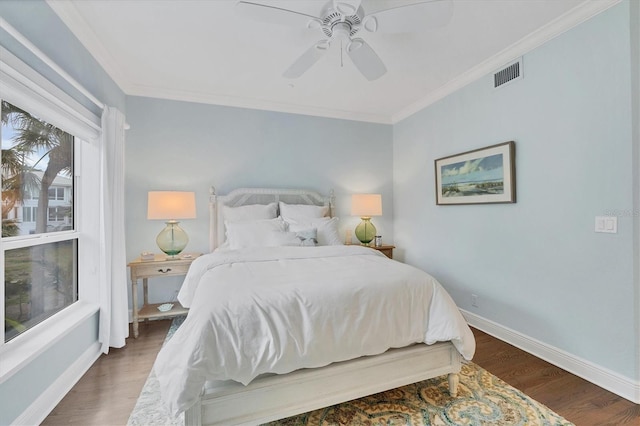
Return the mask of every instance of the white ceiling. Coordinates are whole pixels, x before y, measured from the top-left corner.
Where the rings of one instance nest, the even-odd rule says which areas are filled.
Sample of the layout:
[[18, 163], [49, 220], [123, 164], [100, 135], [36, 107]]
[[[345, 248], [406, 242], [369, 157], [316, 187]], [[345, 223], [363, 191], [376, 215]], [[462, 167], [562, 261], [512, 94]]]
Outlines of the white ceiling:
[[[371, 83], [363, 77], [346, 56], [341, 66], [340, 49], [334, 48], [299, 79], [291, 80], [284, 79], [281, 74], [300, 55], [323, 36], [318, 29], [295, 28], [257, 22], [235, 13], [235, 0], [48, 0], [49, 4], [127, 95], [155, 97], [385, 123], [394, 123], [476, 79], [494, 71], [530, 50], [618, 2], [620, 0], [454, 0], [454, 15], [446, 27], [405, 34], [366, 33], [362, 35], [386, 65], [388, 73]], [[318, 16], [327, 2], [323, 0], [251, 0], [257, 2]], [[367, 13], [416, 2], [416, 0], [363, 0], [362, 5]]]

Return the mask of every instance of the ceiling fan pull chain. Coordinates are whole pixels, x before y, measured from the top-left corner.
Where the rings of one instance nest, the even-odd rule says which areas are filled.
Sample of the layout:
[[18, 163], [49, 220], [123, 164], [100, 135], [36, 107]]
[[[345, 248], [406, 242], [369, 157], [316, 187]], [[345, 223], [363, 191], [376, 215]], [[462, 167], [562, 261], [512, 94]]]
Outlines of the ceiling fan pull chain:
[[343, 66], [343, 55], [344, 53], [343, 42], [341, 39], [340, 44], [341, 42], [340, 55], [340, 64], [342, 68]]

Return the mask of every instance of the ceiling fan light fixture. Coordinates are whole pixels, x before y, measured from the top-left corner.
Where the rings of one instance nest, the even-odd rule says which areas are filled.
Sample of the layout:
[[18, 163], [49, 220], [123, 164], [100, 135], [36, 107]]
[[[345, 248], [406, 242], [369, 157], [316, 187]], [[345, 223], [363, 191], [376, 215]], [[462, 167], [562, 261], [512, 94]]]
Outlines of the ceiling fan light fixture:
[[378, 22], [375, 16], [366, 16], [363, 22], [363, 26], [366, 31], [373, 33], [377, 31], [378, 27]]
[[351, 25], [345, 22], [339, 22], [335, 24], [331, 27], [332, 33], [332, 38], [335, 38], [345, 40], [345, 41], [350, 39], [351, 31]]
[[341, 65], [343, 52], [347, 54], [359, 72], [370, 81], [380, 78], [387, 72], [386, 66], [367, 41], [361, 38], [354, 38], [363, 27], [369, 33], [379, 32], [384, 34], [403, 33], [420, 30], [426, 27], [444, 26], [451, 18], [453, 7], [452, 0], [425, 0], [399, 6], [392, 3], [392, 7], [367, 14], [361, 5], [362, 0], [327, 0], [320, 16], [309, 15], [301, 12], [249, 1], [240, 0], [236, 5], [238, 11], [246, 16], [265, 22], [291, 25], [299, 28], [304, 25], [309, 29], [319, 29], [326, 38], [315, 43], [304, 51], [282, 75], [286, 78], [298, 78], [322, 58], [326, 55], [332, 43], [339, 40]]

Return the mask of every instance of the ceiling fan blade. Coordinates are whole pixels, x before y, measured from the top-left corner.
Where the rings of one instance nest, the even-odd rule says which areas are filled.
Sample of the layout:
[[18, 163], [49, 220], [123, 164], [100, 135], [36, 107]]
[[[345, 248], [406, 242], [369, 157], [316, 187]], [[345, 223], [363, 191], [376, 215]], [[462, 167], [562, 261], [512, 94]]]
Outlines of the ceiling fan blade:
[[317, 17], [294, 11], [252, 2], [244, 1], [239, 1], [235, 7], [236, 12], [245, 17], [261, 22], [282, 25], [306, 28], [316, 24], [321, 24], [321, 20]]
[[330, 45], [329, 44], [328, 40], [321, 40], [309, 48], [283, 73], [283, 77], [290, 79], [294, 79], [299, 77], [303, 74], [325, 55]]
[[382, 61], [371, 47], [361, 38], [355, 38], [346, 46], [346, 52], [360, 72], [370, 81], [376, 80], [386, 73], [387, 69]]
[[356, 14], [359, 7], [360, 8], [361, 0], [333, 0], [333, 8], [344, 16], [351, 16]]
[[404, 33], [418, 31], [431, 28], [436, 28], [444, 26], [448, 24], [453, 14], [453, 4], [452, 0], [430, 0], [428, 1], [418, 2], [376, 12], [364, 17], [363, 24], [364, 28], [370, 32], [393, 33]]

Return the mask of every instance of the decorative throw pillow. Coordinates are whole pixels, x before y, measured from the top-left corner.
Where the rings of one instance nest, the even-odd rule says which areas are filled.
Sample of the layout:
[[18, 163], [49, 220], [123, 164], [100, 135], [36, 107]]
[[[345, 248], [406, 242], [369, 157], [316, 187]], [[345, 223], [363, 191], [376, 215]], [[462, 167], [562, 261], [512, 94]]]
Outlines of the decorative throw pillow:
[[289, 224], [289, 231], [296, 232], [303, 231], [310, 228], [317, 228], [317, 237], [318, 245], [322, 246], [329, 245], [343, 245], [343, 241], [340, 237], [338, 230], [338, 217], [329, 218], [325, 218], [309, 219], [303, 222], [293, 221], [287, 221]]
[[300, 246], [301, 242], [294, 232], [289, 232], [273, 231], [269, 236], [265, 246], [268, 247], [296, 246]]
[[315, 246], [318, 244], [317, 237], [317, 228], [310, 228], [295, 232], [296, 237], [300, 240], [300, 246]]

